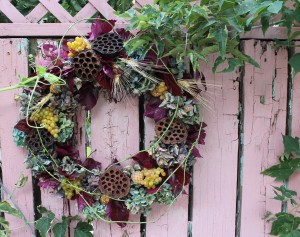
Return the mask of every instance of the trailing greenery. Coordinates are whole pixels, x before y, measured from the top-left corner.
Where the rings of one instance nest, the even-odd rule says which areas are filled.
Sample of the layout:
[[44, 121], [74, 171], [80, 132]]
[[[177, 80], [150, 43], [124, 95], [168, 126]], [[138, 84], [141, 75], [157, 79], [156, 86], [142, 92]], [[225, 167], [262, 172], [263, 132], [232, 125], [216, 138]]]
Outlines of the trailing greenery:
[[[184, 0], [180, 1], [168, 0], [155, 0], [153, 5], [146, 5], [139, 9], [131, 9], [119, 16], [127, 18], [130, 23], [129, 30], [136, 30], [140, 31], [138, 37], [134, 37], [125, 44], [128, 53], [132, 53], [139, 49], [144, 57], [149, 50], [156, 52], [160, 60], [169, 55], [175, 56], [178, 63], [182, 62], [185, 58], [189, 58], [194, 70], [201, 71], [199, 61], [208, 62], [208, 56], [214, 53], [219, 53], [220, 56], [216, 58], [213, 67], [214, 72], [218, 71], [218, 66], [226, 61], [227, 67], [221, 72], [230, 72], [247, 62], [259, 67], [259, 65], [251, 58], [239, 50], [239, 35], [254, 28], [260, 27], [264, 33], [273, 25], [288, 27], [289, 41], [293, 40], [300, 32], [292, 33], [293, 22], [300, 22], [300, 2], [296, 0], [291, 1], [294, 5], [295, 10], [291, 10], [286, 6], [287, 0], [280, 1], [276, 0], [267, 1], [263, 0], [228, 1], [224, 0], [203, 0], [200, 4], [193, 0]], [[260, 26], [253, 25], [258, 22], [262, 22]], [[275, 21], [275, 17], [280, 18]]]
[[[271, 230], [270, 234], [273, 235], [283, 237], [300, 237], [300, 217], [295, 216], [299, 207], [299, 199], [297, 196], [297, 192], [288, 189], [284, 186], [279, 187], [274, 187], [275, 199], [287, 204], [289, 203], [293, 208], [292, 210], [296, 210], [296, 212], [291, 213], [277, 213], [274, 215], [271, 213], [267, 213], [265, 219], [273, 221]], [[273, 177], [277, 180], [285, 180], [289, 178], [294, 172], [299, 172], [300, 162], [300, 151], [299, 138], [294, 138], [290, 136], [283, 136], [284, 152], [279, 158], [280, 163], [273, 166], [269, 168], [262, 172], [262, 174], [267, 175]]]

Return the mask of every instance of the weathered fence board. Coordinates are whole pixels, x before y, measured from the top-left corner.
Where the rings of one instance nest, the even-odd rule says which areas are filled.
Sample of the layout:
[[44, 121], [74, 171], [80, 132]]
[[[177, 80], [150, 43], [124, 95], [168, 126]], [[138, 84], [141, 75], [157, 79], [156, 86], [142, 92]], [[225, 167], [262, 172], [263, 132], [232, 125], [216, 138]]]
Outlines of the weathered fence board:
[[[203, 66], [203, 73], [207, 81], [207, 90], [203, 94], [207, 104], [202, 110], [204, 114], [204, 121], [209, 125], [205, 129], [207, 133], [204, 146], [199, 146], [201, 155], [204, 157], [197, 160], [194, 168], [193, 181], [194, 192], [193, 193], [193, 209], [192, 230], [193, 236], [234, 236], [235, 230], [236, 181], [238, 154], [238, 124], [239, 102], [239, 81], [237, 73], [219, 74], [221, 73], [213, 74], [210, 67]], [[214, 59], [210, 57], [210, 62]]]
[[255, 237], [268, 236], [271, 227], [262, 220], [266, 211], [275, 213], [281, 211], [281, 203], [272, 199], [274, 196], [271, 185], [280, 185], [272, 180], [275, 179], [259, 174], [265, 169], [279, 162], [277, 156], [283, 152], [283, 148], [281, 134], [285, 134], [286, 124], [287, 84], [287, 49], [273, 49], [273, 43], [254, 40], [245, 41], [245, 53], [253, 57], [262, 67], [256, 68], [250, 65], [246, 65], [243, 79], [244, 89], [244, 148], [242, 174], [243, 174], [242, 185], [241, 228], [241, 237]]
[[[8, 91], [0, 94], [0, 152], [3, 186], [1, 191], [5, 194], [5, 199], [9, 198], [7, 194], [11, 194], [21, 174], [28, 176], [28, 183], [21, 189], [16, 189], [12, 198], [23, 213], [28, 221], [31, 222], [34, 220], [34, 215], [31, 172], [30, 170], [26, 170], [24, 163], [25, 154], [24, 150], [15, 146], [12, 136], [13, 127], [15, 124], [16, 119], [20, 117], [17, 104], [14, 99], [14, 96], [19, 92], [15, 91]], [[24, 39], [0, 39], [0, 88], [18, 83], [18, 73], [22, 74], [23, 76], [27, 76], [28, 66], [27, 60], [28, 40]], [[10, 227], [12, 230], [12, 237], [27, 237], [32, 236], [32, 234], [28, 227], [19, 219], [13, 217], [7, 214], [6, 218], [11, 223]]]

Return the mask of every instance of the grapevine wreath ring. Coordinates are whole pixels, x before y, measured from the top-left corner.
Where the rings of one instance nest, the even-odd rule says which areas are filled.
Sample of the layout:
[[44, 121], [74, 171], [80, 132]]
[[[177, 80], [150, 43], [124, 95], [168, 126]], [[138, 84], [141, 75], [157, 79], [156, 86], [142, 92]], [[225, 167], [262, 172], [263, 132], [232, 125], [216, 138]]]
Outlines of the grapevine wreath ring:
[[[206, 125], [200, 121], [199, 104], [202, 100], [196, 81], [190, 73], [186, 73], [184, 63], [179, 64], [170, 56], [158, 59], [155, 47], [145, 55], [137, 49], [128, 56], [126, 49], [126, 40], [135, 36], [123, 29], [115, 29], [115, 20], [105, 21], [95, 18], [89, 39], [77, 36], [73, 41], [62, 38], [58, 47], [51, 44], [43, 44], [41, 48], [44, 57], [39, 66], [34, 66], [34, 73], [28, 78], [23, 78], [19, 84], [12, 87], [0, 89], [0, 91], [23, 87], [22, 92], [15, 98], [20, 102], [23, 118], [15, 126], [13, 136], [16, 144], [27, 148], [26, 164], [32, 171], [33, 176], [37, 178], [39, 187], [53, 190], [58, 196], [77, 201], [79, 211], [89, 221], [99, 219], [109, 222], [115, 222], [122, 226], [128, 224], [129, 213], [147, 215], [151, 209], [152, 203], [157, 202], [171, 206], [180, 194], [184, 193], [184, 186], [189, 183], [190, 175], [188, 170], [200, 155], [196, 145], [204, 143], [205, 133], [203, 129]], [[155, 136], [149, 148], [120, 161], [115, 160], [107, 167], [101, 167], [101, 163], [90, 157], [83, 159], [79, 157], [79, 153], [74, 145], [75, 114], [80, 105], [90, 111], [95, 105], [100, 92], [112, 102], [118, 102], [130, 95], [135, 96], [143, 95], [147, 102], [144, 115], [155, 120]], [[134, 162], [123, 168], [122, 162], [130, 159]]]

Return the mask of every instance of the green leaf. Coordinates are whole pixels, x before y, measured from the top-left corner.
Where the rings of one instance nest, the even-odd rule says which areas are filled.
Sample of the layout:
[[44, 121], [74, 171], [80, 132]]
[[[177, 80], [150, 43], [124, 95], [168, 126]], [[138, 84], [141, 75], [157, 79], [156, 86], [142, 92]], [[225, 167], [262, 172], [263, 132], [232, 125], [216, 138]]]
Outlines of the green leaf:
[[254, 59], [247, 55], [246, 55], [242, 52], [236, 49], [231, 49], [230, 52], [231, 53], [238, 58], [253, 65], [254, 65], [254, 66], [259, 68], [260, 66]]
[[275, 14], [280, 13], [278, 12], [282, 9], [283, 3], [283, 1], [276, 1], [272, 3], [267, 9], [270, 13], [274, 13]]
[[296, 155], [300, 155], [300, 149], [299, 142], [299, 138], [294, 138], [290, 136], [283, 136], [284, 152], [286, 153], [290, 153], [294, 152]]
[[227, 42], [228, 38], [228, 31], [226, 26], [223, 28], [218, 30], [218, 31], [216, 35], [219, 46], [220, 56], [223, 58], [221, 59], [225, 59], [226, 51]]
[[65, 217], [63, 217], [63, 221], [60, 223], [55, 224], [52, 230], [54, 235], [54, 237], [65, 237], [65, 235], [67, 228], [67, 221]]
[[297, 74], [300, 70], [300, 53], [298, 53], [294, 54], [289, 60], [289, 63], [294, 71], [294, 74]]
[[93, 234], [91, 233], [93, 230], [93, 226], [86, 222], [78, 222], [78, 223], [75, 229], [74, 233], [74, 237], [93, 237]]
[[273, 235], [279, 235], [283, 237], [289, 236], [294, 236], [292, 235], [289, 234], [297, 234], [295, 236], [299, 236], [299, 232], [298, 234], [296, 230], [297, 229], [300, 223], [300, 218], [298, 217], [293, 216], [292, 214], [284, 213], [279, 213], [277, 214], [276, 215], [277, 219], [272, 223], [272, 226], [270, 234]]
[[11, 230], [10, 232], [9, 226], [9, 222], [7, 220], [6, 221], [4, 217], [0, 217], [0, 226], [2, 227], [0, 231], [0, 237], [6, 237], [10, 236]]
[[271, 18], [270, 14], [265, 14], [261, 16], [262, 30], [264, 35], [265, 34], [269, 27], [270, 16]]
[[290, 177], [296, 170], [300, 169], [300, 158], [295, 159], [287, 160], [279, 164], [273, 166], [269, 168], [262, 172], [262, 174], [267, 175], [273, 177], [277, 180], [284, 180]]
[[221, 59], [223, 58], [219, 56], [216, 60], [215, 59], [214, 65], [212, 69], [213, 73], [215, 73], [219, 65], [223, 63], [225, 60], [226, 59]]
[[19, 179], [15, 185], [17, 188], [20, 188], [25, 186], [28, 180], [28, 176], [24, 176], [22, 173]]
[[36, 66], [36, 70], [37, 74], [40, 78], [44, 77], [44, 73], [45, 74], [47, 70], [46, 67], [38, 66]]
[[0, 212], [3, 212], [17, 217], [21, 219], [23, 219], [24, 218], [21, 212], [14, 208], [6, 201], [2, 201], [1, 203], [0, 201]]
[[235, 68], [243, 65], [243, 63], [241, 59], [237, 58], [229, 58], [227, 59], [228, 63], [228, 67], [223, 70], [222, 69], [222, 73], [228, 73], [234, 71]]
[[45, 73], [44, 75], [44, 79], [50, 83], [51, 84], [53, 84], [59, 81], [60, 79], [60, 78], [50, 73]]
[[46, 237], [46, 235], [50, 229], [52, 223], [55, 217], [54, 213], [50, 212], [45, 216], [41, 217], [40, 219], [36, 221], [35, 226], [36, 229], [38, 230], [42, 237]]

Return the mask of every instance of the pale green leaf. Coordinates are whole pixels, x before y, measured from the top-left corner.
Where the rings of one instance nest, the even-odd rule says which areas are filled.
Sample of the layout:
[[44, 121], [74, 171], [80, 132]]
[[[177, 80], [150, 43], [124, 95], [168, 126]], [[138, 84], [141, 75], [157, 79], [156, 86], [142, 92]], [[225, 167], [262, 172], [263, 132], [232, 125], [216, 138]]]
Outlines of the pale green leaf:
[[21, 219], [23, 219], [24, 218], [21, 212], [18, 210], [14, 208], [6, 201], [2, 201], [1, 203], [0, 201], [0, 212], [3, 212], [17, 217]]
[[276, 14], [280, 12], [279, 11], [282, 9], [283, 3], [283, 1], [276, 1], [272, 3], [267, 9], [270, 13]]

